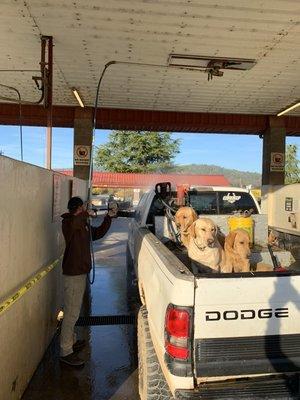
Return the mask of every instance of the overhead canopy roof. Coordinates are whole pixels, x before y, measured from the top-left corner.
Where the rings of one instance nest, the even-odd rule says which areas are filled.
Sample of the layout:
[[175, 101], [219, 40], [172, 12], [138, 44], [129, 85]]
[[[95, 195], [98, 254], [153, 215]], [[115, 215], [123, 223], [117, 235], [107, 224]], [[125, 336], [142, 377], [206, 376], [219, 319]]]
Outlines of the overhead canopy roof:
[[[131, 62], [156, 64], [157, 67], [116, 64], [109, 67], [103, 79], [100, 105], [107, 108], [246, 114], [274, 114], [299, 99], [300, 41], [299, 0], [248, 1], [218, 0], [212, 2], [207, 0], [50, 0], [1, 0], [0, 21], [1, 49], [0, 53], [1, 69], [39, 69], [40, 53], [40, 34], [54, 36], [54, 105], [78, 105], [70, 89], [76, 87], [86, 105], [93, 106], [98, 78], [106, 63], [112, 60]], [[224, 71], [224, 77], [217, 77], [208, 82], [207, 75], [201, 72], [166, 67], [170, 53], [211, 56], [253, 58], [257, 64], [249, 71]], [[24, 99], [34, 101], [40, 96], [31, 77], [38, 72], [0, 72], [0, 83], [11, 85], [19, 89]], [[300, 115], [300, 107], [289, 115]], [[0, 94], [9, 94], [1, 89]]]

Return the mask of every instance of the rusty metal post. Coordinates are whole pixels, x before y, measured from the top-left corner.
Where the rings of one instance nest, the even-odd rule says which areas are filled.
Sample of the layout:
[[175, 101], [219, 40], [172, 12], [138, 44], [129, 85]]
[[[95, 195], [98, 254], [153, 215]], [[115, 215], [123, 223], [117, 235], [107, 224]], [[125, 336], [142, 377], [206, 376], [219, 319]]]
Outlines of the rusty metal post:
[[[78, 107], [75, 108], [74, 125], [74, 152], [75, 154], [75, 148], [82, 147], [92, 150], [93, 134], [93, 125], [92, 121], [93, 113], [93, 109], [89, 108], [85, 108]], [[74, 177], [88, 181], [90, 177], [90, 160], [87, 164], [83, 163], [77, 162], [74, 154], [73, 160], [73, 167]]]
[[[46, 142], [46, 168], [51, 170], [52, 162], [52, 104], [53, 82], [53, 36], [42, 36], [42, 48], [41, 67], [45, 66], [43, 79], [46, 81], [44, 86], [45, 90], [44, 105], [47, 111], [47, 119]], [[47, 43], [47, 63], [45, 60], [45, 47]]]
[[269, 116], [269, 125], [268, 129], [264, 131], [263, 138], [263, 152], [262, 175], [262, 185], [283, 185], [285, 178], [285, 146], [286, 136], [285, 119], [281, 117]]

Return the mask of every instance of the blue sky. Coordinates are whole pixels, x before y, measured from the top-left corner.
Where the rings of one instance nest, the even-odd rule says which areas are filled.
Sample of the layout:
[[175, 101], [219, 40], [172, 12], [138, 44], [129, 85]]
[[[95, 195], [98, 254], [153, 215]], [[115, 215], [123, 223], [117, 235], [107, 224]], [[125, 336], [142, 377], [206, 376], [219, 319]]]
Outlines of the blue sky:
[[[173, 133], [173, 138], [177, 138], [181, 139], [180, 153], [175, 157], [175, 164], [188, 164], [192, 163], [201, 164], [213, 164], [229, 168], [247, 171], [261, 172], [262, 146], [262, 141], [257, 135], [233, 135], [211, 134], [177, 133]], [[41, 166], [45, 166], [45, 144], [46, 132], [45, 128], [31, 127], [23, 127], [23, 137], [24, 161]], [[52, 164], [53, 168], [71, 168], [73, 161], [73, 133], [72, 129], [60, 128], [53, 128], [53, 157]], [[18, 126], [0, 126], [0, 148], [6, 156], [18, 159], [20, 159], [20, 131]], [[110, 131], [104, 130], [96, 130], [95, 143], [97, 146], [106, 143]], [[300, 137], [296, 138], [287, 138], [287, 143], [297, 143], [300, 149]]]

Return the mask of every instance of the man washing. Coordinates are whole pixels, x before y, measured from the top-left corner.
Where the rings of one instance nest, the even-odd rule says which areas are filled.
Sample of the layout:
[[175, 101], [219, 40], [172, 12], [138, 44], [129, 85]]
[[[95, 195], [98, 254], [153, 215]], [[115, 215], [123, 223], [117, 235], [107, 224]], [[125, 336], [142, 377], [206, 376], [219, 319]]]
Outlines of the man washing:
[[[74, 332], [74, 327], [79, 316], [86, 285], [86, 278], [91, 269], [91, 265], [90, 243], [91, 237], [88, 222], [88, 218], [94, 215], [94, 211], [88, 211], [80, 197], [72, 197], [68, 203], [68, 208], [69, 212], [62, 215], [62, 229], [66, 245], [62, 264], [64, 279], [64, 316], [62, 324], [60, 342], [61, 354], [60, 361], [72, 366], [84, 366], [84, 361], [79, 358], [76, 353], [82, 349], [85, 344], [84, 340], [76, 340]], [[116, 216], [117, 210], [109, 210], [100, 226], [96, 227], [91, 227], [92, 240], [97, 240], [103, 237], [109, 229], [111, 224], [111, 219]]]

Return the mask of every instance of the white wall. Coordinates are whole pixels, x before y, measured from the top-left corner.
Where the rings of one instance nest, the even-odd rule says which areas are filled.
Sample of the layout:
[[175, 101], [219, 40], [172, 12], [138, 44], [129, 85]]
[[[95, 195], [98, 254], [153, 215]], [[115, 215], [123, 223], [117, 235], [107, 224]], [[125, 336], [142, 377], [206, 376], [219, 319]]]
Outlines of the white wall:
[[[25, 282], [43, 267], [48, 265], [62, 254], [64, 247], [64, 243], [61, 231], [61, 218], [52, 223], [53, 183], [53, 172], [8, 158], [0, 156], [0, 283], [0, 303], [13, 293]], [[39, 282], [7, 311], [0, 315], [0, 400], [19, 399], [24, 391], [54, 334], [57, 324], [56, 317], [61, 304], [61, 266], [59, 265]], [[72, 178], [60, 175], [61, 188], [59, 201], [61, 212], [66, 211], [66, 206], [71, 194], [71, 187]], [[75, 180], [76, 195], [86, 196], [86, 182]]]
[[[268, 225], [277, 229], [277, 230], [295, 235], [300, 235], [300, 184], [292, 184], [290, 185], [270, 185], [262, 187], [262, 212], [268, 214]], [[291, 205], [292, 203], [292, 211], [286, 210], [286, 206]], [[291, 198], [293, 202], [289, 202]], [[295, 226], [292, 222], [296, 222]]]

